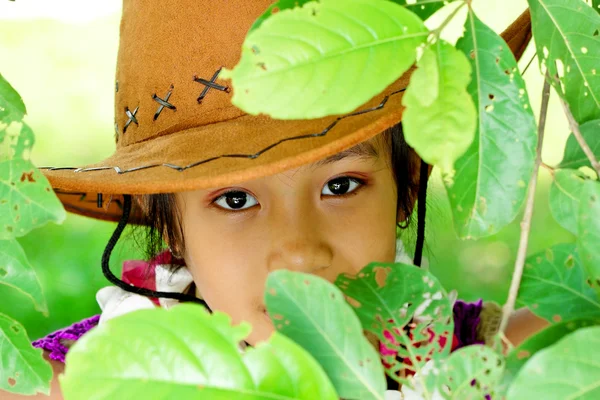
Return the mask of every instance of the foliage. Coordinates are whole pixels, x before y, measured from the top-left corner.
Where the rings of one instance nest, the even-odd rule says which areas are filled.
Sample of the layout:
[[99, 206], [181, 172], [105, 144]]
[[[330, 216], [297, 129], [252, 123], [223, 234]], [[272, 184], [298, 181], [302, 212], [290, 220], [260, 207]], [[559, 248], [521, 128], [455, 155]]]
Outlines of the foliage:
[[600, 327], [594, 326], [576, 330], [550, 346], [534, 355], [520, 370], [508, 392], [507, 399], [512, 400], [537, 398], [542, 392], [546, 400], [560, 400], [569, 398], [588, 399], [596, 399], [600, 393], [600, 388], [598, 384], [599, 369], [596, 351], [599, 344]]
[[[33, 132], [23, 121], [26, 111], [23, 101], [14, 88], [0, 75], [0, 285], [7, 285], [27, 295], [39, 311], [47, 313], [47, 308], [37, 276], [31, 267], [21, 246], [15, 239], [50, 221], [61, 223], [65, 217], [65, 212], [46, 179], [29, 160], [29, 154], [34, 141]], [[49, 393], [49, 385], [52, 374], [49, 364], [42, 359], [42, 350], [33, 348], [25, 331], [21, 324], [4, 314], [0, 314], [0, 343], [6, 343], [3, 347], [0, 374], [0, 388], [22, 394]]]
[[446, 42], [440, 40], [424, 49], [423, 54], [417, 63], [417, 69], [413, 74], [405, 94], [402, 99], [402, 103], [406, 108], [402, 121], [407, 143], [416, 150], [425, 162], [439, 166], [443, 174], [447, 174], [446, 181], [451, 183], [454, 175], [453, 166], [457, 158], [465, 152], [472, 142], [476, 123], [476, 111], [472, 99], [467, 92], [466, 88], [470, 80], [471, 68], [465, 55]]
[[[251, 399], [337, 399], [336, 393], [322, 368], [306, 351], [283, 335], [274, 334], [269, 341], [240, 352], [239, 345], [252, 329], [246, 322], [232, 327], [230, 317], [222, 313], [210, 314], [200, 306], [185, 304], [168, 311], [163, 309], [142, 310], [108, 321], [89, 333], [68, 353], [65, 374], [60, 378], [64, 396], [68, 399], [113, 398], [140, 398], [149, 399], [172, 398]], [[81, 381], [91, 382], [82, 386]]]
[[[238, 346], [251, 330], [247, 324], [233, 326], [226, 314], [209, 314], [197, 306], [181, 305], [169, 311], [157, 309], [132, 313], [103, 324], [79, 341], [69, 353], [66, 374], [61, 381], [66, 399], [128, 397], [161, 398], [174, 395], [206, 398], [291, 399], [317, 398], [384, 399], [385, 373], [402, 383], [405, 399], [461, 399], [505, 396], [509, 398], [596, 398], [600, 371], [594, 363], [600, 326], [600, 250], [600, 186], [596, 161], [599, 155], [600, 81], [598, 70], [600, 14], [581, 0], [529, 0], [537, 55], [542, 75], [550, 82], [563, 103], [572, 128], [561, 164], [548, 167], [554, 180], [549, 199], [550, 214], [576, 237], [576, 243], [559, 244], [527, 258], [523, 274], [516, 265], [517, 302], [553, 324], [505, 354], [481, 345], [469, 346], [449, 354], [453, 329], [451, 300], [432, 273], [404, 264], [369, 264], [355, 276], [341, 275], [333, 285], [319, 277], [281, 270], [269, 275], [264, 299], [277, 332], [265, 344], [241, 351]], [[305, 119], [353, 112], [416, 64], [402, 101], [406, 109], [403, 119], [406, 139], [423, 159], [443, 170], [457, 235], [468, 240], [497, 233], [517, 218], [537, 176], [544, 123], [535, 123], [524, 82], [506, 43], [477, 17], [467, 1], [457, 1], [468, 9], [464, 35], [455, 46], [439, 38], [443, 29], [457, 14], [453, 11], [436, 29], [428, 30], [423, 22], [444, 3], [424, 0], [408, 3], [401, 0], [322, 0], [318, 2], [279, 0], [258, 19], [246, 36], [239, 65], [221, 76], [231, 78], [235, 104], [250, 114], [264, 113], [280, 119]], [[35, 275], [16, 239], [48, 221], [61, 222], [65, 215], [47, 182], [28, 160], [34, 132], [22, 121], [27, 109], [17, 92], [0, 76], [0, 282], [28, 295], [39, 310], [45, 310], [45, 303]], [[33, 350], [21, 325], [0, 314], [0, 332], [9, 349], [1, 354], [0, 388], [20, 393], [47, 392], [51, 373], [39, 350]], [[528, 207], [524, 219], [522, 241], [528, 236]], [[526, 244], [519, 249], [517, 260], [525, 260]]]

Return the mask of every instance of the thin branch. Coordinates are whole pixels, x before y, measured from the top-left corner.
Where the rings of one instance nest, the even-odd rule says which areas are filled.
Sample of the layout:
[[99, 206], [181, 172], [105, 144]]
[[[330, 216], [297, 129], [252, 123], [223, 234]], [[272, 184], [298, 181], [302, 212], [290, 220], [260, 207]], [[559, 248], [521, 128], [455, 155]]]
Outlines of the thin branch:
[[471, 3], [467, 0], [465, 1], [464, 1], [452, 11], [452, 12], [437, 28], [430, 32], [435, 36], [435, 39], [439, 37], [442, 31], [448, 24], [457, 14], [462, 8], [464, 6]]
[[535, 193], [537, 184], [537, 179], [540, 166], [542, 164], [541, 155], [550, 91], [550, 79], [547, 71], [542, 92], [542, 101], [538, 127], [538, 138], [536, 156], [533, 172], [530, 180], [524, 214], [521, 223], [521, 232], [519, 246], [508, 296], [506, 303], [503, 308], [503, 315], [500, 327], [500, 332], [504, 332], [511, 316], [513, 312], [521, 281], [527, 252], [529, 235], [533, 213]]
[[593, 167], [600, 178], [600, 164], [596, 158], [593, 152], [583, 137], [579, 128], [579, 124], [578, 124], [570, 110], [568, 105], [561, 96], [560, 99], [564, 111], [567, 117], [571, 131]]

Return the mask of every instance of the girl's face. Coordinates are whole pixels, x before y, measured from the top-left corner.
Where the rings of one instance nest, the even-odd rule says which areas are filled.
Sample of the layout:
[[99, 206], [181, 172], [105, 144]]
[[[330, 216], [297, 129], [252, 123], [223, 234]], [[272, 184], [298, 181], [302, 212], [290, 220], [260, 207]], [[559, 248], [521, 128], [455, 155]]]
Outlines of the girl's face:
[[341, 273], [355, 273], [371, 261], [392, 262], [395, 256], [396, 210], [396, 187], [390, 157], [390, 151], [380, 136], [322, 161], [278, 174], [226, 187], [179, 193], [176, 198], [181, 215], [185, 245], [185, 261], [194, 278], [198, 293], [213, 310], [220, 310], [230, 315], [235, 323], [244, 320], [252, 324], [253, 330], [247, 342], [254, 344], [269, 337], [274, 328], [267, 316], [263, 296], [267, 274], [278, 269], [287, 269], [317, 275], [331, 282]]

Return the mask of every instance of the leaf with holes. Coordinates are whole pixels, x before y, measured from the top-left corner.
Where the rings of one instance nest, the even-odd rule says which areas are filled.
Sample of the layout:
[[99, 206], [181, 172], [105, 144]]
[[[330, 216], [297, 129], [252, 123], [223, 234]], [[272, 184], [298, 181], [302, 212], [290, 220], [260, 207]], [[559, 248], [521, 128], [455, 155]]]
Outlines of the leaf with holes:
[[586, 181], [581, 192], [578, 222], [578, 247], [582, 261], [593, 284], [600, 289], [600, 191], [600, 182], [596, 181]]
[[[584, 166], [591, 167], [591, 163], [583, 151], [577, 140], [573, 134], [568, 137], [565, 149], [563, 159], [557, 168], [567, 168], [576, 169]], [[600, 119], [597, 120], [589, 121], [580, 126], [580, 131], [584, 139], [589, 146], [596, 158], [600, 160]]]
[[596, 11], [600, 13], [600, 0], [591, 0], [591, 4], [592, 8], [596, 10]]
[[[381, 343], [382, 359], [388, 375], [403, 384], [414, 386], [413, 378], [406, 372], [420, 372], [428, 360], [438, 361], [449, 354], [452, 342], [453, 327], [452, 314], [452, 305], [438, 280], [427, 271], [411, 265], [384, 263], [371, 263], [354, 276], [349, 274], [340, 275], [335, 283], [342, 291], [358, 316], [364, 330], [371, 332], [378, 337]], [[398, 361], [397, 357], [411, 361], [404, 363]], [[410, 326], [409, 333], [404, 327]]]
[[33, 132], [27, 124], [23, 123], [12, 123], [11, 125], [0, 129], [0, 162], [13, 159], [18, 159], [29, 160], [30, 158], [31, 150], [35, 140]]
[[[0, 122], [8, 125], [12, 122], [17, 122], [21, 121], [26, 113], [26, 108], [21, 97], [5, 78], [0, 73]], [[0, 143], [2, 138], [0, 136]]]
[[28, 261], [24, 251], [18, 242], [14, 239], [8, 240], [0, 240], [0, 285], [4, 284], [17, 290], [30, 298], [34, 303], [37, 310], [47, 314], [47, 306], [40, 283], [34, 270]]
[[443, 363], [436, 379], [438, 392], [445, 398], [450, 399], [496, 399], [496, 389], [502, 378], [505, 365], [503, 357], [489, 347], [480, 345], [471, 345], [460, 349], [452, 353], [448, 359]]
[[518, 305], [527, 307], [535, 314], [551, 322], [558, 322], [571, 320], [579, 318], [600, 318], [600, 301], [595, 292], [586, 282], [586, 272], [577, 251], [575, 244], [559, 244], [527, 258], [517, 300]]
[[27, 395], [32, 395], [39, 393], [49, 394], [50, 386], [50, 382], [52, 378], [52, 370], [50, 366], [43, 358], [41, 349], [33, 348], [29, 339], [22, 325], [5, 315], [0, 314], [0, 359], [0, 390]]
[[317, 276], [282, 270], [278, 270], [268, 275], [265, 298], [267, 308], [277, 330], [289, 337], [303, 347], [319, 361], [333, 383], [340, 397], [347, 399], [382, 399], [386, 386], [385, 377], [378, 353], [363, 335], [362, 328], [359, 320], [345, 300], [338, 288]]
[[403, 115], [403, 128], [406, 141], [427, 163], [438, 166], [448, 181], [452, 179], [454, 163], [469, 147], [473, 141], [476, 125], [476, 109], [466, 89], [471, 77], [471, 68], [466, 57], [447, 42], [439, 41], [425, 49], [417, 64], [418, 68], [412, 75], [407, 89], [402, 99], [402, 103], [406, 108]]
[[52, 190], [47, 180], [43, 175], [31, 162], [21, 159], [0, 161], [0, 240], [23, 236], [33, 229], [43, 225], [50, 221], [60, 223], [66, 218], [66, 212]]
[[533, 168], [537, 138], [535, 121], [524, 82], [517, 68], [517, 62], [505, 41], [491, 29], [478, 19], [471, 9], [465, 23], [465, 34], [457, 43], [456, 48], [467, 56], [473, 70], [473, 77], [467, 89], [478, 111], [478, 121], [473, 142], [467, 150], [455, 163], [456, 173], [453, 184], [446, 184], [457, 233], [461, 238], [478, 238], [494, 234], [515, 219], [524, 201]]
[[338, 399], [337, 395], [320, 365], [299, 346], [277, 332], [267, 341], [241, 352], [238, 346], [251, 330], [248, 323], [232, 326], [230, 317], [220, 312], [210, 314], [199, 305], [183, 304], [169, 310], [161, 309], [141, 310], [110, 320], [89, 332], [77, 342], [67, 355], [65, 374], [59, 377], [65, 400], [130, 398], [157, 399], [176, 398], [249, 399]]
[[390, 0], [393, 2], [400, 5], [413, 12], [417, 15], [424, 21], [432, 15], [438, 10], [448, 3], [454, 0], [421, 0], [411, 1], [403, 0]]
[[508, 355], [506, 359], [506, 368], [503, 380], [503, 386], [508, 387], [512, 382], [524, 364], [533, 356], [538, 352], [552, 345], [562, 338], [578, 329], [596, 325], [600, 322], [598, 319], [579, 319], [555, 324], [554, 324], [528, 338], [517, 347], [513, 348]]
[[244, 42], [240, 61], [233, 70], [222, 70], [221, 78], [231, 78], [234, 91], [232, 103], [253, 116], [262, 113], [278, 119], [305, 119], [349, 113], [382, 91], [402, 75], [415, 61], [417, 47], [426, 40], [428, 32], [423, 23], [415, 14], [387, 0], [322, 0], [318, 2], [310, 2], [301, 7], [279, 11], [262, 22], [260, 27], [250, 32]]
[[553, 177], [553, 181], [549, 191], [549, 201], [550, 211], [555, 220], [566, 229], [576, 235], [578, 230], [577, 223], [577, 219], [580, 201], [579, 197], [587, 176], [577, 170], [556, 170]]
[[552, 83], [557, 91], [567, 102], [572, 113], [579, 124], [592, 120], [600, 118], [600, 14], [591, 8], [586, 6], [581, 0], [528, 0], [531, 13], [532, 29], [537, 51], [538, 59], [543, 72], [546, 67], [551, 77], [558, 76], [558, 81], [552, 78]]
[[557, 400], [572, 399], [591, 400], [600, 398], [600, 365], [597, 361], [600, 356], [600, 327], [596, 326], [576, 330], [561, 339], [556, 343], [540, 351], [528, 360], [519, 372], [513, 383], [510, 387], [507, 396], [507, 400], [529, 400], [534, 399]]

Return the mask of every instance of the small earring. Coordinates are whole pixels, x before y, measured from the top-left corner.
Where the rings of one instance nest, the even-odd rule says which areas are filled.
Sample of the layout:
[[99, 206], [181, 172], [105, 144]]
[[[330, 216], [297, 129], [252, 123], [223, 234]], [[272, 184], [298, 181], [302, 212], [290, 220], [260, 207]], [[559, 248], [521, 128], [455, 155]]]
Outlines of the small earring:
[[405, 229], [409, 226], [410, 220], [410, 216], [405, 219], [405, 220], [401, 222], [397, 222], [397, 227], [401, 229]]
[[167, 247], [169, 252], [170, 252], [172, 257], [176, 259], [182, 259], [182, 257], [177, 253], [169, 246]]

